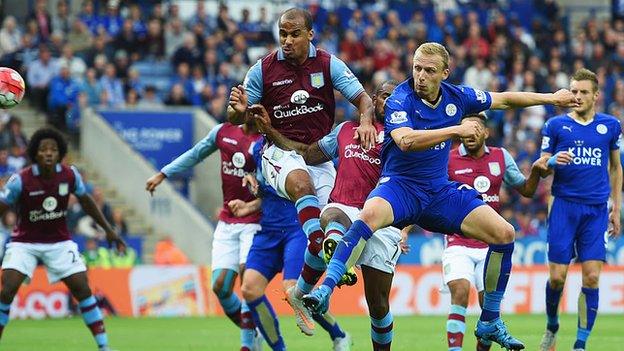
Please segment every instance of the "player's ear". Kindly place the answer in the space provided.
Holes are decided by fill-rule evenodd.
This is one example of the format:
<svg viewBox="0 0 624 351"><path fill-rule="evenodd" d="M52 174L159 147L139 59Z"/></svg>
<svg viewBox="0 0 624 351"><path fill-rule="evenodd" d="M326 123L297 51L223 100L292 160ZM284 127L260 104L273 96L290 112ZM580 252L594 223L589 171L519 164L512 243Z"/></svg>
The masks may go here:
<svg viewBox="0 0 624 351"><path fill-rule="evenodd" d="M446 80L450 74L450 70L449 68L445 68L444 70L443 68L443 80Z"/></svg>
<svg viewBox="0 0 624 351"><path fill-rule="evenodd" d="M314 37L314 33L315 34L313 29L310 29L308 32L308 37L309 41L312 41Z"/></svg>

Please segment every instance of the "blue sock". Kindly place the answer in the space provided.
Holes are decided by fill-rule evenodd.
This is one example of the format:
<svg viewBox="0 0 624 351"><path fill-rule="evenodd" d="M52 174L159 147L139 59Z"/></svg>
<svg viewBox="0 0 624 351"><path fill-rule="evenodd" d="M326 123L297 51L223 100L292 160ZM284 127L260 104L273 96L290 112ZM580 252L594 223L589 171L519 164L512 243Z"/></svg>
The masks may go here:
<svg viewBox="0 0 624 351"><path fill-rule="evenodd" d="M512 256L514 248L514 242L506 244L490 244L485 263L484 270L484 284L485 288L483 309L480 318L481 321L490 321L500 317L500 305L504 295L512 268Z"/></svg>
<svg viewBox="0 0 624 351"><path fill-rule="evenodd" d="M1 337L4 328L8 323L9 319L10 309L10 304L8 304L0 303L0 335Z"/></svg>
<svg viewBox="0 0 624 351"><path fill-rule="evenodd" d="M389 349L391 343L393 338L393 317L390 311L389 311L386 316L381 319L376 319L370 316L371 322L371 337L374 350L381 349Z"/></svg>
<svg viewBox="0 0 624 351"><path fill-rule="evenodd" d="M98 306L98 302L94 296L91 296L79 302L79 306L84 322L89 328L99 348L104 347L108 345L108 340L103 321L103 316Z"/></svg>
<svg viewBox="0 0 624 351"><path fill-rule="evenodd" d="M225 312L227 316L233 315L240 314L242 305L241 301L236 294L231 293L226 297L219 297L219 301Z"/></svg>
<svg viewBox="0 0 624 351"><path fill-rule="evenodd" d="M345 333L340 327L335 318L329 313L325 313L324 315L316 314L312 315L313 319L324 329L328 332L332 340L339 338L345 337Z"/></svg>
<svg viewBox="0 0 624 351"><path fill-rule="evenodd" d="M339 242L335 252L327 268L326 277L323 284L331 290L335 289L334 288L348 268L347 265L355 262L361 253L366 241L371 237L373 233L366 223L360 220L356 220L344 236L342 241Z"/></svg>
<svg viewBox="0 0 624 351"><path fill-rule="evenodd" d="M231 288L233 285L233 280L236 278L237 272L227 268L226 270L221 290L216 292L216 295L225 313L232 322L238 326L240 326L241 320L241 301L237 295L232 292ZM218 278L223 270L224 269L216 269L212 271L212 286L214 287Z"/></svg>
<svg viewBox="0 0 624 351"><path fill-rule="evenodd" d="M599 288L589 288L583 287L578 300L578 310L577 339L574 345L574 348L585 348L586 341L590 334L597 316L599 301Z"/></svg>
<svg viewBox="0 0 624 351"><path fill-rule="evenodd" d="M255 328L255 324L250 310L246 302L242 300L241 307L241 321L240 325L241 329L241 348L246 347L251 350L252 349L256 333Z"/></svg>
<svg viewBox="0 0 624 351"><path fill-rule="evenodd" d="M270 302L264 294L263 296L253 301L248 301L247 304L252 314L255 324L259 329L264 337L265 340L274 351L281 351L286 350L285 344L280 332L278 319Z"/></svg>
<svg viewBox="0 0 624 351"><path fill-rule="evenodd" d="M305 252L304 259L304 265L301 273L297 281L297 288L300 293L304 294L308 294L313 289L315 285L318 281L327 267L324 260L317 255L312 254L308 247Z"/></svg>
<svg viewBox="0 0 624 351"><path fill-rule="evenodd" d="M558 290L553 289L547 280L546 287L546 302L547 324L547 329L553 333L557 332L559 328L558 313L558 308L562 292L562 289Z"/></svg>

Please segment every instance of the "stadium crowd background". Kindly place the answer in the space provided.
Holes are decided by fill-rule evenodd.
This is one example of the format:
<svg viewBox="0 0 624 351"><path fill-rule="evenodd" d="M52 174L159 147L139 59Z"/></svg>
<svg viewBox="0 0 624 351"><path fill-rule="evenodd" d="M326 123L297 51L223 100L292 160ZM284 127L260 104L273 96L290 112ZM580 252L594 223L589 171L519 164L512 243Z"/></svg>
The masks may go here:
<svg viewBox="0 0 624 351"><path fill-rule="evenodd" d="M233 14L224 2L215 13L207 10L203 1L197 1L191 17L182 17L178 2L138 1L83 1L74 12L66 1L36 0L28 17L18 19L5 13L0 31L0 65L18 69L26 79L28 100L32 106L45 113L50 123L69 133L78 133L81 111L88 107L103 108L151 109L163 106L195 106L205 110L220 122L224 120L230 86L242 82L248 68L263 54L277 48L274 25L277 13L261 6L257 12L244 8L240 14ZM579 67L586 67L598 73L600 84L599 110L624 119L624 18L599 19L590 13L574 27L554 0L516 1L499 2L493 1L369 1L300 1L291 3L309 8L314 17L315 45L336 55L346 62L370 93L378 82L391 78L401 81L410 76L412 55L418 45L427 41L440 42L448 48L452 57L450 82L465 84L490 91L514 90L549 92L568 87L568 76ZM516 111L489 112L490 145L507 147L526 175L540 151L540 130L547 118L561 112L548 105ZM549 182L542 182L535 199L525 199L505 190L501 192L502 213L516 228L519 236L545 236ZM5 157L14 165L1 175L4 179L25 164L24 153L26 138L20 131L18 118L4 113L0 138L0 170L4 170ZM353 118L355 109L337 94L336 122ZM2 222L4 233L8 233L13 222L5 217Z"/></svg>

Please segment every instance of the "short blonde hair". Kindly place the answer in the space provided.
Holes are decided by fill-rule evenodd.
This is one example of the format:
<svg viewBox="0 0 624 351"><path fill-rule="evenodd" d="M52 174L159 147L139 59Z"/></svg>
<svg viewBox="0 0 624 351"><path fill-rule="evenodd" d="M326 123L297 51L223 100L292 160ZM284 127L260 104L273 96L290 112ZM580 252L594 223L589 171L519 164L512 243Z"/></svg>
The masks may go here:
<svg viewBox="0 0 624 351"><path fill-rule="evenodd" d="M419 52L426 55L436 55L442 58L444 70L449 68L449 63L450 57L449 53L446 48L442 45L438 43L432 42L427 42L420 45L415 51L414 56Z"/></svg>
<svg viewBox="0 0 624 351"><path fill-rule="evenodd" d="M571 80L578 81L580 81L587 80L591 82L595 93L598 89L598 79L596 74L588 69L584 68L582 68L577 71L571 76Z"/></svg>

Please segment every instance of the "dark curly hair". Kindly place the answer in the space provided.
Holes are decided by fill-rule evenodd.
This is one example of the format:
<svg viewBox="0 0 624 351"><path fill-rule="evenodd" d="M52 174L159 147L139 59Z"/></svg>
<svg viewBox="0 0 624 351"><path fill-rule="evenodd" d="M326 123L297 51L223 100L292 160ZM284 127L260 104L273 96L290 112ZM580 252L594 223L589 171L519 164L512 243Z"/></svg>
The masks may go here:
<svg viewBox="0 0 624 351"><path fill-rule="evenodd" d="M39 147L42 140L47 139L52 139L56 141L58 147L59 153L59 161L63 159L67 153L68 146L67 142L62 134L58 130L51 128L41 128L36 131L32 136L28 144L27 150L27 154L30 159L33 163L37 163L36 158Z"/></svg>

